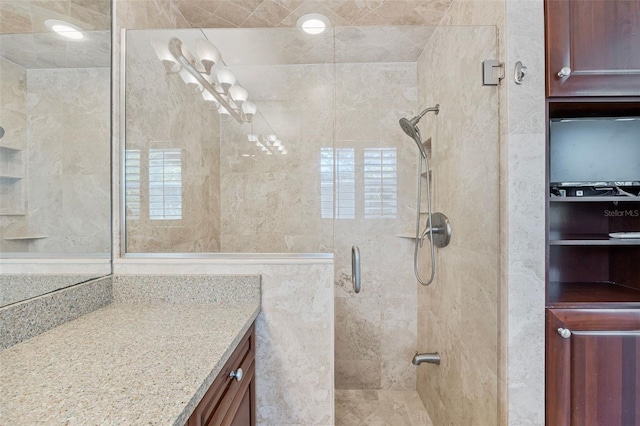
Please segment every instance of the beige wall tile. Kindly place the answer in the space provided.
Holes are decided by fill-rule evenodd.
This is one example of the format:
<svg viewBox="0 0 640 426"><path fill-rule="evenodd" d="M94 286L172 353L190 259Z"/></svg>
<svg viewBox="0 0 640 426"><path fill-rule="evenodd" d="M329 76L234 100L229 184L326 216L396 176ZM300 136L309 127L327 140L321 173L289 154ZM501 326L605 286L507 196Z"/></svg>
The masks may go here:
<svg viewBox="0 0 640 426"><path fill-rule="evenodd" d="M420 352L439 352L442 359L441 366L423 365L418 367L418 390L435 424L497 424L498 362L498 300L499 166L498 94L496 88L483 86L477 80L464 78L463 74L484 60L497 54L496 31L490 27L441 27L436 30L425 51L426 60L419 61L420 97L419 104L427 107L439 102L440 114L427 116L421 122L424 137L432 136L432 161L435 210L444 212L451 221L453 229L452 241L448 247L437 250L436 279L431 286L418 290L418 348ZM423 248L421 255L423 276L430 272L429 256ZM456 61L451 60L450 52L464 47L465 54L458 55Z"/></svg>
<svg viewBox="0 0 640 426"><path fill-rule="evenodd" d="M544 423L545 376L544 370L545 244L545 200L547 193L545 186L545 88L544 33L543 2L539 0L508 0L506 4L506 21L508 68L512 69L516 61L522 61L528 69L526 84L518 85L509 80L508 151L504 162L507 168L508 226L507 240L508 288L508 329L505 333L509 360L506 370L505 387L508 393L508 420L510 425L538 425Z"/></svg>

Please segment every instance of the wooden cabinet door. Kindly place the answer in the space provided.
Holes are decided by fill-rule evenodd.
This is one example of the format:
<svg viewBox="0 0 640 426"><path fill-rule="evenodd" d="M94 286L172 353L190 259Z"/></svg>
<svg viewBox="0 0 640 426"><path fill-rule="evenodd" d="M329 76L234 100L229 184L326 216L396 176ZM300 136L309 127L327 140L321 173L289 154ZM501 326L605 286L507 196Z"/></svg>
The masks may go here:
<svg viewBox="0 0 640 426"><path fill-rule="evenodd" d="M551 309L547 311L546 362L546 426L640 426L640 309ZM559 331L568 330L561 335Z"/></svg>
<svg viewBox="0 0 640 426"><path fill-rule="evenodd" d="M557 96L640 96L640 0L545 0L545 12L547 75L547 96ZM557 74L565 67L570 68L571 72L568 76L561 77Z"/></svg>
<svg viewBox="0 0 640 426"><path fill-rule="evenodd" d="M185 426L252 426L256 425L255 402L255 326L252 325L240 342L194 410ZM240 380L230 377L231 372L238 373L239 368L243 371Z"/></svg>

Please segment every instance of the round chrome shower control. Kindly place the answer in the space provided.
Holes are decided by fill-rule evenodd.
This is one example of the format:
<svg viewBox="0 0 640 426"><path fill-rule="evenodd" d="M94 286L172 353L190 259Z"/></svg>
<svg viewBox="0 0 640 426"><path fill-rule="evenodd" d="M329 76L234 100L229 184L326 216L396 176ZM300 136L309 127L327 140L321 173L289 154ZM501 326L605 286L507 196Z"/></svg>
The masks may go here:
<svg viewBox="0 0 640 426"><path fill-rule="evenodd" d="M433 234L433 242L435 246L440 248L445 247L450 243L452 231L451 225L446 215L440 212L432 213L432 224L428 223L423 235L430 238L430 235Z"/></svg>

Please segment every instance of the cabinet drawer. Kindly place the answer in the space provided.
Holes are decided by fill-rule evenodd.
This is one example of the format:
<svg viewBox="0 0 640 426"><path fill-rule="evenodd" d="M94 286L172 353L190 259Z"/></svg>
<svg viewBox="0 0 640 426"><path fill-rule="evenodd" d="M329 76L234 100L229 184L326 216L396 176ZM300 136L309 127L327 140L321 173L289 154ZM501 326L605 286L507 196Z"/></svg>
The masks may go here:
<svg viewBox="0 0 640 426"><path fill-rule="evenodd" d="M223 426L237 424L236 418L249 418L250 422L243 422L244 425L255 425L254 402L255 344L254 324L252 325L240 342L223 368L203 397L187 422L187 426L203 426L210 425ZM233 372L237 372L240 367L242 371L241 381L229 376Z"/></svg>

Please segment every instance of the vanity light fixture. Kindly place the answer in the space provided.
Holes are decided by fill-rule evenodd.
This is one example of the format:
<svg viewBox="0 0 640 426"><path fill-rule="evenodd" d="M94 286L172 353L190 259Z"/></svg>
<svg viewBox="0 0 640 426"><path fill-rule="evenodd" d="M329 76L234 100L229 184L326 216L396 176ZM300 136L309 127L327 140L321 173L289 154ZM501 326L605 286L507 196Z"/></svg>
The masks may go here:
<svg viewBox="0 0 640 426"><path fill-rule="evenodd" d="M320 34L324 32L326 28L330 26L330 22L328 18L322 14L314 13L310 13L301 16L297 21L297 27L303 31L308 34L315 35Z"/></svg>
<svg viewBox="0 0 640 426"><path fill-rule="evenodd" d="M276 154L285 155L288 153L282 142L278 139L277 135L273 134L267 135L268 136L253 134L248 134L247 137L249 142L253 143L264 152L270 155Z"/></svg>
<svg viewBox="0 0 640 426"><path fill-rule="evenodd" d="M74 40L79 40L84 38L84 34L80 28L72 24L65 21L50 19L44 21L45 26L49 29L66 38Z"/></svg>
<svg viewBox="0 0 640 426"><path fill-rule="evenodd" d="M157 40L150 40L157 56L163 63L168 72L179 74L185 84L195 86L205 100L213 102L221 115L230 115L239 123L250 123L257 112L257 106L248 100L249 94L247 90L240 86L234 73L225 66L222 56L218 48L205 39L196 40L197 57L177 38L172 38L167 45Z"/></svg>

